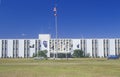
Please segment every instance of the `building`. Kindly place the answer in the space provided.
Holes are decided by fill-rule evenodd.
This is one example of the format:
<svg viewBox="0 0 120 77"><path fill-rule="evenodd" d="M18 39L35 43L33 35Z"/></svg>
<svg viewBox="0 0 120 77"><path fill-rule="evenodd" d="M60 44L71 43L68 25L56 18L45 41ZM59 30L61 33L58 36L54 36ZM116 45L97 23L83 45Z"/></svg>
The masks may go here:
<svg viewBox="0 0 120 77"><path fill-rule="evenodd" d="M79 49L83 51L84 51L84 55L87 56L89 55L91 57L106 57L110 55L119 55L120 53L120 39L118 38L113 38L115 39L109 38L111 39L105 38L94 39L96 38L92 39L64 39L66 38L59 39L55 40L57 39L52 39L50 35L48 34L39 34L39 38L37 39L0 39L0 58L9 58L7 57L14 58L19 58L17 57L27 58L32 57L34 53L36 53L40 50L46 50L48 51L47 56L50 57L56 57L58 56L54 54L61 54L59 53L67 54L69 56L72 54L75 49Z"/></svg>

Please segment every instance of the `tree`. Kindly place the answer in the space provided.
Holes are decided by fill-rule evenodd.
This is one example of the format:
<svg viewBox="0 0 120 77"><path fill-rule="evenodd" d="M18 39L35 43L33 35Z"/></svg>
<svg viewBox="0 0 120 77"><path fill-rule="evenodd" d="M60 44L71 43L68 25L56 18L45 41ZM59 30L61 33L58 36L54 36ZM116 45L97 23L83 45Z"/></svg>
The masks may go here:
<svg viewBox="0 0 120 77"><path fill-rule="evenodd" d="M35 53L33 53L33 57L37 57L37 54Z"/></svg>
<svg viewBox="0 0 120 77"><path fill-rule="evenodd" d="M72 56L76 58L85 57L83 55L83 51L78 49L76 50L74 50L74 52Z"/></svg>
<svg viewBox="0 0 120 77"><path fill-rule="evenodd" d="M65 58L65 54L63 53L59 53L58 56L60 58Z"/></svg>
<svg viewBox="0 0 120 77"><path fill-rule="evenodd" d="M38 57L42 57L47 58L47 52L49 51L45 50L41 50L40 52L39 50L37 55Z"/></svg>
<svg viewBox="0 0 120 77"><path fill-rule="evenodd" d="M33 57L42 57L47 58L47 52L49 51L45 50L40 50L42 51L38 51L38 53L33 53Z"/></svg>

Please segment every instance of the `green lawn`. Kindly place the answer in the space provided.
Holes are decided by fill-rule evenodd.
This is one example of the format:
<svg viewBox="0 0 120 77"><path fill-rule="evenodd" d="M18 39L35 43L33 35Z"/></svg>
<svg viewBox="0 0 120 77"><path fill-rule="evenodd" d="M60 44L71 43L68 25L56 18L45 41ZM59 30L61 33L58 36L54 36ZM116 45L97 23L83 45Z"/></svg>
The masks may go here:
<svg viewBox="0 0 120 77"><path fill-rule="evenodd" d="M65 60L45 60L39 61L41 60L27 59L0 59L0 77L120 77L120 60L114 60L98 59L86 58L84 58L79 59L69 59L68 61L64 59Z"/></svg>

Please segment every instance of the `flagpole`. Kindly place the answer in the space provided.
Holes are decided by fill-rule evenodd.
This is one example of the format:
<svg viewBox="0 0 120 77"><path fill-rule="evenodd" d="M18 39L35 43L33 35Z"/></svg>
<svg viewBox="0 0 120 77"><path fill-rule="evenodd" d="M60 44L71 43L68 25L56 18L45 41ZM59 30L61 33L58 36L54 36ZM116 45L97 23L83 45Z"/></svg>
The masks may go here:
<svg viewBox="0 0 120 77"><path fill-rule="evenodd" d="M58 56L57 57L58 50L58 35L57 22L57 15L55 17L55 21L56 33L56 59ZM57 10L56 13L57 14Z"/></svg>
<svg viewBox="0 0 120 77"><path fill-rule="evenodd" d="M56 42L55 40L56 47L54 53L54 59L58 57L57 55L58 51L58 39L57 41L58 37L58 31L57 18L57 7L55 6L53 11L54 11L55 23L55 31L56 35L55 38ZM56 51L56 52L55 53L55 51ZM56 56L55 57L55 55L56 55Z"/></svg>

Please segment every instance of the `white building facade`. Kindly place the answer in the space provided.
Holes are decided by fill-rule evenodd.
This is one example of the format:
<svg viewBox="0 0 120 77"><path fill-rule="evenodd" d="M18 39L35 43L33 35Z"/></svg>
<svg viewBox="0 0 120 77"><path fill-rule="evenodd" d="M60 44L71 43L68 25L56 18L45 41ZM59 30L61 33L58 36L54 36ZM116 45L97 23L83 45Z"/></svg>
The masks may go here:
<svg viewBox="0 0 120 77"><path fill-rule="evenodd" d="M118 38L110 39L112 38L108 39L107 38L103 39L105 38L99 39L82 39L84 38L80 39L63 39L65 38L59 39L52 39L49 34L40 34L38 39L0 39L0 58L28 58L33 57L33 53L34 54L41 50L46 50L48 51L47 56L52 58L53 57L60 57L57 54L63 53L61 54L67 54L68 58L72 54L74 50L79 49L83 51L84 52L84 56L95 57L95 58L99 57L103 58L101 57L106 57L110 55L120 55L120 39Z"/></svg>

